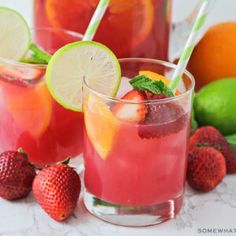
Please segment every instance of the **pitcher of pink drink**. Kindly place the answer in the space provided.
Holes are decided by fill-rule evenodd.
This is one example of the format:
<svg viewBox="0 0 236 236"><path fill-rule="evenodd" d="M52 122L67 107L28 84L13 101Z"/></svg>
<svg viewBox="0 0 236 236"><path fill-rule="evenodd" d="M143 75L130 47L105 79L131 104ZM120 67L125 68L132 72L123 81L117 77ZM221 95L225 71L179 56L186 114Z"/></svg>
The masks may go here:
<svg viewBox="0 0 236 236"><path fill-rule="evenodd" d="M108 8L96 34L94 40L102 43L109 47L119 58L132 57L152 58L168 60L169 47L171 24L172 0L111 0ZM65 1L51 0L34 0L34 21L35 27L48 27L69 29L84 34L85 31L94 12L99 0L69 0ZM183 32L181 28L189 29L196 11L197 7L184 22L172 27L175 32ZM175 44L179 41L174 37ZM184 41L182 34L181 41ZM186 36L189 34L186 31Z"/></svg>

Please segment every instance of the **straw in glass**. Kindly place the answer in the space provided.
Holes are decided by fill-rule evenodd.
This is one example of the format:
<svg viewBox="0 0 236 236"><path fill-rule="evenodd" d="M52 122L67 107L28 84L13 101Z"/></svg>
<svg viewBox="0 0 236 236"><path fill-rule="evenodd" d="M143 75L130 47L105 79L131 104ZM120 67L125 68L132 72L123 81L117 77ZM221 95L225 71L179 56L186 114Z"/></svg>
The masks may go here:
<svg viewBox="0 0 236 236"><path fill-rule="evenodd" d="M180 81L185 70L191 55L195 46L198 35L200 30L203 26L204 25L209 12L209 7L212 3L212 2L216 0L204 0L197 16L196 20L194 24L191 32L186 43L184 50L180 58L176 68L172 77L172 79L169 86L172 90L176 88L179 82Z"/></svg>
<svg viewBox="0 0 236 236"><path fill-rule="evenodd" d="M110 0L100 0L100 1L96 9L92 18L86 31L83 38L83 41L92 41L95 34L99 25L100 25L102 19L106 11L109 4Z"/></svg>

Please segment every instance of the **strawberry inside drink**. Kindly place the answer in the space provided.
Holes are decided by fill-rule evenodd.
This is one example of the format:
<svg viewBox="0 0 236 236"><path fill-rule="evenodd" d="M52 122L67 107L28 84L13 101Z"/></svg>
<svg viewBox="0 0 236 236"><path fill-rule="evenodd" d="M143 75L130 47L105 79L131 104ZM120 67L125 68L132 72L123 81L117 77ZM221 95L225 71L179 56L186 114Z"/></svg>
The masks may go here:
<svg viewBox="0 0 236 236"><path fill-rule="evenodd" d="M191 92L186 95L187 87L178 89L179 95L174 95L172 91L167 87L168 79L159 75L154 71L139 72L139 63L135 63L137 68L127 66L128 70L123 70L122 82L118 92L120 96L116 99L105 98L91 91L85 91L84 110L86 132L84 145L85 168L85 185L87 192L85 196L85 205L96 214L96 205L100 204L102 208L107 206L125 210L125 214L135 214L135 209L139 209L139 213L158 215L169 218L172 210L174 215L181 209L186 175L187 149L191 103ZM98 213L103 214L101 218L116 223L115 219L111 219L103 212L98 208ZM130 225L145 225L140 220ZM170 200L173 204L173 210L169 204ZM125 226L130 224L122 221ZM156 68L153 64L150 68ZM94 207L90 209L91 203ZM164 70L160 67L160 71Z"/></svg>

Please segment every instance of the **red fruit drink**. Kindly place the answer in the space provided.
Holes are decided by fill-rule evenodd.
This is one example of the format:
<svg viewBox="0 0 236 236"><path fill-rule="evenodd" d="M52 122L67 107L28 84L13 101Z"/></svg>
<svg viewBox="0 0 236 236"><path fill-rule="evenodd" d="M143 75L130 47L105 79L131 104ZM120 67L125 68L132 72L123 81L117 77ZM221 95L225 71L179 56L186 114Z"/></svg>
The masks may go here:
<svg viewBox="0 0 236 236"><path fill-rule="evenodd" d="M139 57L156 58L164 60L168 59L168 52L171 8L172 0L111 0L107 11L95 36L94 40L102 43L108 46L119 58L130 57ZM34 17L35 27L51 27L68 29L84 34L91 18L99 1L100 0L69 0L65 1L51 0L34 0Z"/></svg>
<svg viewBox="0 0 236 236"><path fill-rule="evenodd" d="M85 102L84 107L86 134L84 147L85 169L85 204L89 211L101 218L112 223L124 225L138 226L159 223L176 215L180 210L183 198L187 159L187 146L189 131L189 125L191 105L191 94L193 83L191 75L185 75L185 82L179 90L183 94L170 98L162 98L151 102L140 98L143 92L133 90L129 92L120 100L112 99L97 95L91 88L85 89ZM123 75L130 78L138 74L141 68L151 69L156 72L163 72L167 75L172 70L170 65L160 64L163 62L144 61L136 59L120 60L123 70ZM131 89L124 78L120 90L123 94ZM134 101L129 104L126 99Z"/></svg>
<svg viewBox="0 0 236 236"><path fill-rule="evenodd" d="M60 105L51 97L44 80L46 65L35 65L10 61L6 61L0 57L0 109L1 113L0 120L0 151L14 150L20 147L29 154L30 161L41 166L50 164L64 160L69 156L74 157L82 153L83 147L83 113L70 111L64 108ZM63 35L70 33L59 30L55 30L46 29L42 30L38 30L37 35L45 35L43 47L52 53L60 46L51 39L56 36L61 39L60 44L63 45ZM73 41L77 41L81 38L77 35L69 38ZM35 31L32 31L33 38L38 45L42 45L34 37Z"/></svg>
<svg viewBox="0 0 236 236"><path fill-rule="evenodd" d="M86 175L86 187L89 192L101 199L108 202L125 206L143 206L160 204L166 201L166 199L177 199L182 196L185 178L186 154L188 123L187 114L182 114L181 119L185 122L184 126L177 131L169 134L154 138L146 139L139 136L139 129L145 129L147 125L137 126L139 125L129 125L124 122L120 124L120 129L113 144L111 152L105 161L95 152L93 147L87 136L85 137ZM150 124L148 125L151 132L155 132L156 129L166 129L171 124L159 125ZM172 125L177 129L180 121L171 121Z"/></svg>

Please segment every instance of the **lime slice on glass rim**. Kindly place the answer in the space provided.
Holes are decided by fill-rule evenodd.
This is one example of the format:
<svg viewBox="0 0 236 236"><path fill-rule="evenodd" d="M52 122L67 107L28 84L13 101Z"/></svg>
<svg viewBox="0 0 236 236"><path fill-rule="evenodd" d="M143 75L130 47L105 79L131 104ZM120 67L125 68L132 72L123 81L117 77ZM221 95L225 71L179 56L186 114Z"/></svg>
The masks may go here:
<svg viewBox="0 0 236 236"><path fill-rule="evenodd" d="M4 7L0 7L0 42L1 40L0 47L0 57L6 58L7 59L18 60L24 56L27 52L30 45L31 39L30 31L28 26L26 22L22 16L17 12L14 10Z"/></svg>
<svg viewBox="0 0 236 236"><path fill-rule="evenodd" d="M111 96L115 96L120 84L121 78L121 69L118 60L111 50L102 44L96 42L86 41L79 41L81 42L70 43L58 50L52 57L47 67L46 74L46 83L50 92L54 99L64 107L71 110L78 111L82 111L82 92L83 80L85 79L88 85L95 89L100 93Z"/></svg>

